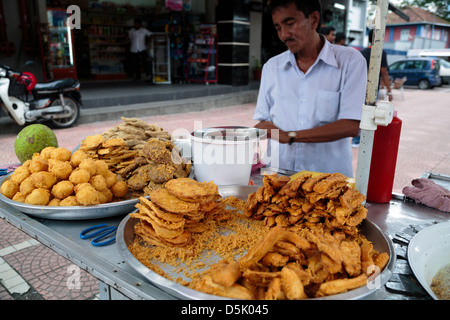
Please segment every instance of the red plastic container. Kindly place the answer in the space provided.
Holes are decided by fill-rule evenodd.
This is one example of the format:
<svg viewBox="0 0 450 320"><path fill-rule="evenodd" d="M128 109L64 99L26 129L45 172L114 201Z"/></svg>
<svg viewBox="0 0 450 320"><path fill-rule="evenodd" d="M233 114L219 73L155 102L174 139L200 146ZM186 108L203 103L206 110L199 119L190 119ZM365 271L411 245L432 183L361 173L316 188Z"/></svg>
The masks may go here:
<svg viewBox="0 0 450 320"><path fill-rule="evenodd" d="M392 122L387 126L378 126L375 131L370 170L367 194L367 201L375 203L387 203L391 200L399 145L402 122L396 115L395 112Z"/></svg>

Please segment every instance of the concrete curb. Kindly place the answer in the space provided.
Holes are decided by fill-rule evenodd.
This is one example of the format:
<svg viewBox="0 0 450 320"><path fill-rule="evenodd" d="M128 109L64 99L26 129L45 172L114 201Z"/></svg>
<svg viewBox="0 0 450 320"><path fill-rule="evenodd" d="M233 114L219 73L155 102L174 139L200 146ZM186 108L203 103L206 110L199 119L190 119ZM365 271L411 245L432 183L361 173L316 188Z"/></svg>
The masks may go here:
<svg viewBox="0 0 450 320"><path fill-rule="evenodd" d="M121 116L128 117L144 117L171 114L202 111L249 103L255 102L258 94L258 90L250 90L237 93L230 93L212 96L183 99L126 105L122 105L110 107L94 108L82 109L78 122L79 124L96 122L98 121L119 120Z"/></svg>
<svg viewBox="0 0 450 320"><path fill-rule="evenodd" d="M143 117L181 113L202 111L256 102L258 93L258 89L209 96L181 99L141 103L125 105L110 106L106 107L84 108L82 106L77 124L95 123L96 122L120 120L120 117ZM23 128L12 122L9 117L0 118L1 134L17 134Z"/></svg>

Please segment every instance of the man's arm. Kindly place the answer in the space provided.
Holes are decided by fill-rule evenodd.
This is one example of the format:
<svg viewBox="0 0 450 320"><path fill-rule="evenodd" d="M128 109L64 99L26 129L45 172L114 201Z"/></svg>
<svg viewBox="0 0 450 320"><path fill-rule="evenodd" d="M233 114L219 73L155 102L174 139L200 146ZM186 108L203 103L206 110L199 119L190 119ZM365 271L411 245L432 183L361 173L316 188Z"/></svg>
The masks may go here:
<svg viewBox="0 0 450 320"><path fill-rule="evenodd" d="M359 120L341 119L325 125L310 129L296 131L296 137L293 142L313 143L329 142L348 137L356 137L359 133ZM281 143L289 143L290 138L288 135L288 131L284 131L275 126L272 122L266 121L262 121L255 125L255 127L261 129L266 129L268 138L273 139L277 137L276 130L278 130L278 141Z"/></svg>

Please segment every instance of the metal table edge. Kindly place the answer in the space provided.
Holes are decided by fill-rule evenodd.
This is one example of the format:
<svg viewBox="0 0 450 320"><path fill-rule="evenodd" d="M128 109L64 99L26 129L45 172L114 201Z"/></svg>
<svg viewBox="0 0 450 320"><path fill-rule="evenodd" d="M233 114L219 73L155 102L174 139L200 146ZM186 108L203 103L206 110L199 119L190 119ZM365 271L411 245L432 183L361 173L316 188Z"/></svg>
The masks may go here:
<svg viewBox="0 0 450 320"><path fill-rule="evenodd" d="M145 282L131 274L85 249L39 222L20 212L8 213L0 206L0 217L38 241L47 247L51 249L91 274L98 279L121 292L126 296L132 299L161 300L176 299L176 298L163 291L150 283ZM98 270L106 270L108 269L115 271L109 272L108 277ZM152 295L147 292L152 290ZM88 264L86 261L92 261Z"/></svg>

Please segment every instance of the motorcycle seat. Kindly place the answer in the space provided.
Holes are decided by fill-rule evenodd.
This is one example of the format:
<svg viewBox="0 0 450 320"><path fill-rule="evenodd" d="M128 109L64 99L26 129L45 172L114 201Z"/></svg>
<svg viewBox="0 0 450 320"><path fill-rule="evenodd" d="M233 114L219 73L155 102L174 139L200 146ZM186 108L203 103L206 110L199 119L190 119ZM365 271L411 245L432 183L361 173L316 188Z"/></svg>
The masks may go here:
<svg viewBox="0 0 450 320"><path fill-rule="evenodd" d="M37 83L35 86L34 91L49 90L56 90L73 86L77 81L77 80L70 78L64 78L66 79L62 79L49 82L41 83Z"/></svg>

